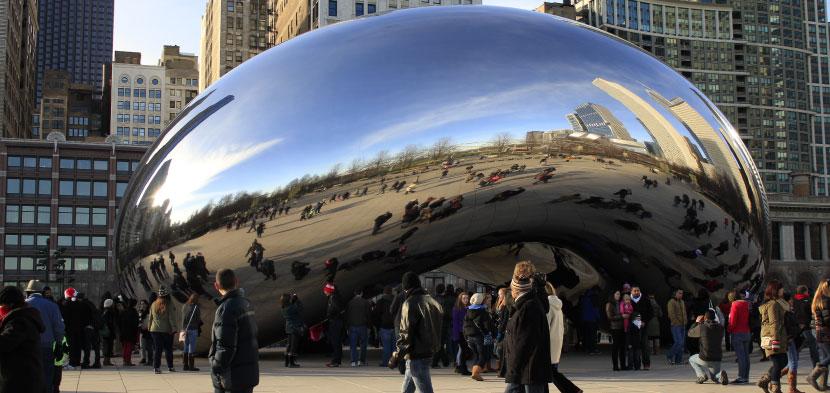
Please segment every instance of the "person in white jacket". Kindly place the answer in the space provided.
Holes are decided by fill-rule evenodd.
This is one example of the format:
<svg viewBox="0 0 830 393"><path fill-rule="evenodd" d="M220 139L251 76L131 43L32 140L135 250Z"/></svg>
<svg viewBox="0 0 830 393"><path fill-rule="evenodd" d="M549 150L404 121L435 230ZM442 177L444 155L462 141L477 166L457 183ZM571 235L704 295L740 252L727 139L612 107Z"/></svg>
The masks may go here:
<svg viewBox="0 0 830 393"><path fill-rule="evenodd" d="M549 327L550 341L551 367L553 382L558 390L563 393L582 393L582 390L575 385L562 374L558 370L564 338L564 316L562 310L562 301L557 297L555 287L548 281L545 286L550 307L547 315L547 319Z"/></svg>

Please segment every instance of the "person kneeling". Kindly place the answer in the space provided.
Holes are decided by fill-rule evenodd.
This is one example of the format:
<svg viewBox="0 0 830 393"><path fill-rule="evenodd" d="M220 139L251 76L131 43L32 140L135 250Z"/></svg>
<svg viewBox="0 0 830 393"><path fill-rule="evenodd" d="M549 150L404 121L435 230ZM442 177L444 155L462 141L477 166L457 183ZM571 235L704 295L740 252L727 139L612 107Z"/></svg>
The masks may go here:
<svg viewBox="0 0 830 393"><path fill-rule="evenodd" d="M693 369L697 377L697 383L701 384L711 379L714 383L728 384L728 378L726 372L721 369L722 354L721 345L724 333L724 327L717 319L714 311L710 309L703 315L697 317L695 325L689 330L689 337L699 337L699 353L691 356L689 362Z"/></svg>

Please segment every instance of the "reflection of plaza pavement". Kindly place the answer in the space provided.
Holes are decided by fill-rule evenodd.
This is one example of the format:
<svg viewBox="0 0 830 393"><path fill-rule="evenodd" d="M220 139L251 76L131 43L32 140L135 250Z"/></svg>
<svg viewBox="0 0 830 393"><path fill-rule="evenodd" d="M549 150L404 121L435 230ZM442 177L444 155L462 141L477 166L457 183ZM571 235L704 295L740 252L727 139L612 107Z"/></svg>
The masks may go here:
<svg viewBox="0 0 830 393"><path fill-rule="evenodd" d="M580 354L564 354L560 369L581 388L587 393L638 392L647 393L721 393L727 390L731 392L754 392L758 390L755 384L722 386L708 382L702 385L694 384L694 373L688 365L673 367L665 365L663 353L654 358L651 371L611 372L607 347L603 355L590 357ZM282 365L281 354L268 352L262 358L260 365L260 384L253 392L319 393L324 392L353 393L376 392L400 392L402 378L397 372L374 366L370 367L330 369L324 368L325 358L313 355L301 356L299 361L304 367L297 369L285 369ZM201 358L196 361L202 371L198 373L177 372L173 374L153 375L149 368L141 367L114 369L74 371L64 371L61 390L67 392L80 392L205 393L212 392L206 359ZM436 392L457 392L500 393L504 391L504 381L491 374L483 374L485 381L479 382L453 374L451 369L431 370L433 385ZM751 380L755 381L768 367L768 363L759 363L758 351L754 352L751 363ZM737 366L731 353L725 353L723 364L731 379L736 376ZM375 364L379 356L378 351L369 351L369 364ZM808 370L808 361L802 355L801 370Z"/></svg>
<svg viewBox="0 0 830 393"><path fill-rule="evenodd" d="M359 264L350 270L338 272L336 282L347 296L354 288L392 282L405 270L429 271L448 261L438 260L442 255L465 252L460 245L489 246L515 241L562 241L581 248L580 254L611 278L613 284L624 281L641 284L664 295L670 286L697 287L691 279L708 280L703 271L722 264L735 265L748 252L751 267L758 254L743 235L739 251L732 247L732 232L723 227L724 212L707 198L705 208L697 212L701 221L715 220L719 227L710 237L704 234L698 238L676 228L683 222L685 208L673 206L673 196L687 194L691 198L702 199L691 185L673 179L671 185L665 185L666 174L653 174L646 166L633 163L600 164L588 156L566 162L562 159L550 160L556 168L554 177L546 184L531 185L540 169L537 158L505 159L483 163L472 161L452 169L444 179L436 169L422 174L386 178L389 185L400 177L410 183L419 177L419 184L414 194L390 191L378 196L378 182L358 181L348 188L342 187L304 196L292 205L291 213L268 222L261 242L265 249L265 258L276 261L277 281L264 281L264 276L248 265L245 253L255 236L245 224L238 230L219 229L172 248L180 263L186 252L203 252L211 271L224 267L235 268L248 295L255 304L260 319L267 318L282 330L277 301L280 293L292 291L299 293L306 305L305 315L314 324L323 316L325 299L320 293L324 280L324 260L337 256L341 264L358 260L364 253L375 250L390 252L398 249L396 238L413 227L419 228L406 243L408 259L397 263L384 259ZM463 194L463 208L453 215L430 223L420 223L402 229L400 223L405 203L416 198L422 203L429 196L451 198ZM650 218L641 218L620 208L605 209L571 201L547 203L554 199L578 193L581 199L596 196L610 200L618 198L612 194L622 188L632 189L626 201L639 203L652 214ZM465 183L464 167L471 163L486 175L496 169L508 169L512 164L527 165L526 171L511 174L494 185L481 188L474 182ZM716 246L723 240L729 240L730 250L716 259L714 253L692 260L676 256L674 251L693 250L706 242ZM322 199L327 201L321 214L308 220L298 220L302 207ZM369 184L368 195L331 203L327 202L333 194L361 189ZM310 262L311 272L300 281L291 276L291 261ZM376 236L370 235L374 218L388 210L394 215ZM522 186L526 191L503 201L486 204L497 193ZM740 281L744 269L715 278L733 283ZM659 181L658 188L645 189L640 181L643 174ZM615 220L636 222L641 230L623 229ZM510 277L491 277L491 283L506 282ZM516 260L506 256L505 263L512 265Z"/></svg>

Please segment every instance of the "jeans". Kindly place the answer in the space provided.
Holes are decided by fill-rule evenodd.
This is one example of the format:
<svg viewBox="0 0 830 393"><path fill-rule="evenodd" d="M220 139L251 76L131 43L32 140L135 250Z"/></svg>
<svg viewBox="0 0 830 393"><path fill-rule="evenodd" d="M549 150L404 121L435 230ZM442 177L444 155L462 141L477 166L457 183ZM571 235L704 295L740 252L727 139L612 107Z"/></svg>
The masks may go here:
<svg viewBox="0 0 830 393"><path fill-rule="evenodd" d="M769 356L771 363L768 373L771 381L777 385L780 385L781 371L787 364L787 354L776 354Z"/></svg>
<svg viewBox="0 0 830 393"><path fill-rule="evenodd" d="M197 337L198 337L198 329L190 329L186 331L184 347L183 352L189 354L195 353Z"/></svg>
<svg viewBox="0 0 830 393"><path fill-rule="evenodd" d="M749 381L749 372L750 368L749 357L751 342L750 333L732 333L731 342L732 340L732 347L736 355L738 366L738 379L745 381Z"/></svg>
<svg viewBox="0 0 830 393"><path fill-rule="evenodd" d="M141 352L141 356L143 360L147 363L152 363L154 356L154 351L153 349L154 345L153 341L152 336L149 332L142 332L140 336Z"/></svg>
<svg viewBox="0 0 830 393"><path fill-rule="evenodd" d="M351 361L355 362L359 361L365 364L366 362L366 356L368 340L368 330L366 326L352 326L350 329L350 347ZM358 357L358 343L360 346L359 359Z"/></svg>
<svg viewBox="0 0 830 393"><path fill-rule="evenodd" d="M160 368L162 351L164 351L166 356L166 361L168 368L173 368L173 333L155 332L151 332L154 343L154 350L153 367L156 369Z"/></svg>
<svg viewBox="0 0 830 393"><path fill-rule="evenodd" d="M788 359L787 367L788 367L790 372L797 372L799 359L799 352L800 352L795 343L795 340L791 339L788 343L787 357Z"/></svg>
<svg viewBox="0 0 830 393"><path fill-rule="evenodd" d="M391 355L393 351L394 341L394 330L381 328L379 331L379 333L382 349L382 358L380 364L384 366L388 365Z"/></svg>
<svg viewBox="0 0 830 393"><path fill-rule="evenodd" d="M525 385L513 383L507 383L504 393L546 393L547 384L539 384Z"/></svg>
<svg viewBox="0 0 830 393"><path fill-rule="evenodd" d="M406 370L404 375L404 379L402 387L402 393L412 393L416 391L416 387L420 393L433 393L433 389L430 374L430 370L431 358L406 360Z"/></svg>
<svg viewBox="0 0 830 393"><path fill-rule="evenodd" d="M830 364L830 343L818 343L819 351L821 356L820 360L818 364L823 367L828 367Z"/></svg>
<svg viewBox="0 0 830 393"><path fill-rule="evenodd" d="M479 337L480 338L468 338L467 343L472 353L474 366L476 365L480 367L484 366L486 359L485 352L485 348L483 338Z"/></svg>
<svg viewBox="0 0 830 393"><path fill-rule="evenodd" d="M50 393L53 391L52 382L53 384L54 362L54 352L52 348L46 347L41 347L41 359L42 361L44 378L43 382L44 392Z"/></svg>
<svg viewBox="0 0 830 393"><path fill-rule="evenodd" d="M698 378L707 377L711 380L716 382L720 382L721 362L719 361L707 361L700 359L699 354L696 354L689 357L689 362L695 373Z"/></svg>
<svg viewBox="0 0 830 393"><path fill-rule="evenodd" d="M671 326L671 331L673 343L667 355L669 361L677 364L682 362L685 345L685 339L686 335L685 326L679 325L681 326Z"/></svg>
<svg viewBox="0 0 830 393"><path fill-rule="evenodd" d="M329 341L332 351L332 357L331 364L336 365L340 365L342 360L342 341L343 324L342 320L336 319L330 319L328 325L328 331Z"/></svg>
<svg viewBox="0 0 830 393"><path fill-rule="evenodd" d="M816 340L812 329L805 329L802 333L804 340L804 345L808 347L812 364L814 366L818 363L820 359L819 352Z"/></svg>

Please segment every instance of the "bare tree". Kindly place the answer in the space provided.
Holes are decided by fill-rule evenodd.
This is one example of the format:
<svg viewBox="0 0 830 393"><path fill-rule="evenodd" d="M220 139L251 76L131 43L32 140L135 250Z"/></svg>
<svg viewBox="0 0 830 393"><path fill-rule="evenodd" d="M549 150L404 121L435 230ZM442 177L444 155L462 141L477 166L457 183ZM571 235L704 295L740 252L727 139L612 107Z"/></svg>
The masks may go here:
<svg viewBox="0 0 830 393"><path fill-rule="evenodd" d="M403 150L396 155L395 161L395 165L401 169L406 169L411 167L417 157L419 152L419 148L413 144L411 144L406 146Z"/></svg>
<svg viewBox="0 0 830 393"><path fill-rule="evenodd" d="M389 154L387 150L380 150L372 160L370 164L370 167L375 175L380 174L382 171L383 167L389 159Z"/></svg>
<svg viewBox="0 0 830 393"><path fill-rule="evenodd" d="M352 161L347 172L352 180L357 179L360 171L364 169L364 162L362 158L356 158L352 160Z"/></svg>
<svg viewBox="0 0 830 393"><path fill-rule="evenodd" d="M504 132L505 133L500 133L495 136L493 140L493 146L496 151L496 153L500 155L505 152L511 141L512 137L510 133Z"/></svg>
<svg viewBox="0 0 830 393"><path fill-rule="evenodd" d="M338 176L342 166L341 163L335 163L329 171L325 177L328 180L332 180L336 178Z"/></svg>
<svg viewBox="0 0 830 393"><path fill-rule="evenodd" d="M452 144L451 138L447 137L443 137L434 143L431 150L431 159L441 159L450 154L454 150L454 146Z"/></svg>

